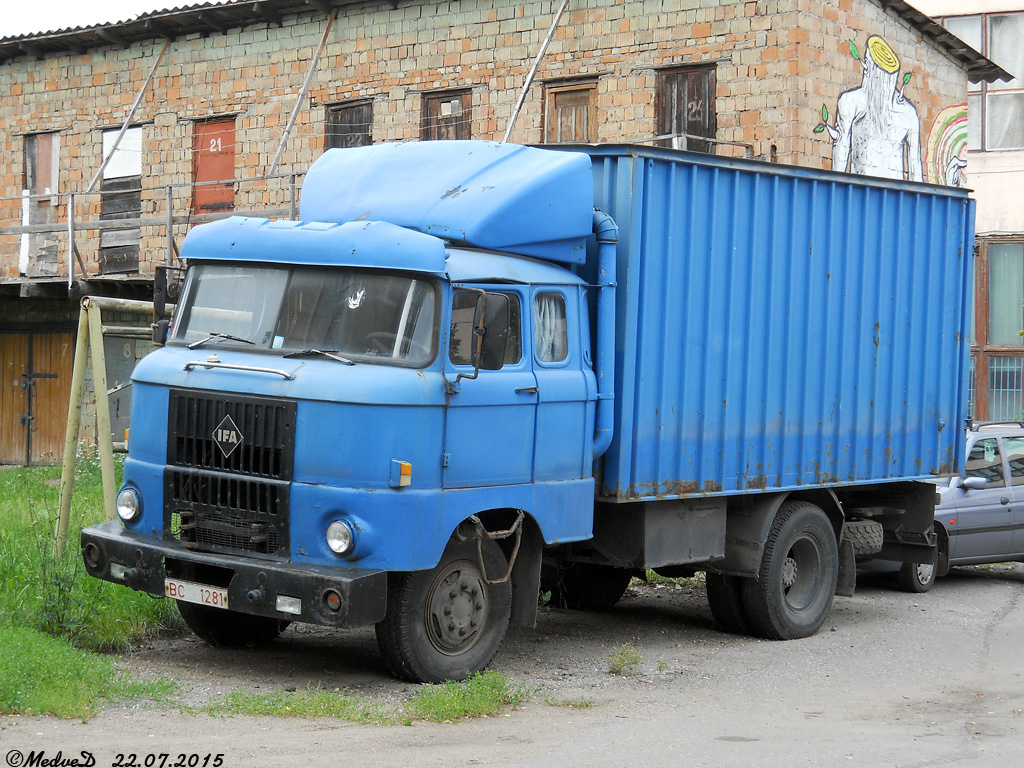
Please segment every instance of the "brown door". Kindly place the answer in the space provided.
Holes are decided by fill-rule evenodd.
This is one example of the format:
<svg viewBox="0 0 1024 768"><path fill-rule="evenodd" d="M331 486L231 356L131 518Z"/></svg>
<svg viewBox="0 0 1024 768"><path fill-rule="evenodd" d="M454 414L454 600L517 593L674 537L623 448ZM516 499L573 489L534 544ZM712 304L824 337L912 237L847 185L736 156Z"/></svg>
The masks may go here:
<svg viewBox="0 0 1024 768"><path fill-rule="evenodd" d="M23 332L0 334L0 365L4 378L0 396L0 462L20 464L53 463L61 460L66 428L74 347L72 333L44 333Z"/></svg>
<svg viewBox="0 0 1024 768"><path fill-rule="evenodd" d="M27 382L24 375L28 368L28 334L4 333L0 335L0 369L3 379L0 383L0 464L24 464L27 459L27 443L28 433L25 420L28 415Z"/></svg>
<svg viewBox="0 0 1024 768"><path fill-rule="evenodd" d="M194 187L192 212L197 214L233 211L235 191L233 183L215 184L202 184L208 182L231 180L235 177L235 118L197 122L194 129L193 170Z"/></svg>

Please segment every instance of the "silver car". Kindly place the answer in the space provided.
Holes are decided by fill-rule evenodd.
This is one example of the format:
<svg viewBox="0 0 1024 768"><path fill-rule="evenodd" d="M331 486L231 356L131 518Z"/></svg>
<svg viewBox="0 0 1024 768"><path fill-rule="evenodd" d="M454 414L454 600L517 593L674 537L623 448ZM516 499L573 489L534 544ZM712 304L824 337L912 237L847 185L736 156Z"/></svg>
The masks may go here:
<svg viewBox="0 0 1024 768"><path fill-rule="evenodd" d="M1012 422L972 424L967 430L966 462L962 475L938 481L941 503L935 510L935 527L938 540L938 557L936 565L906 564L900 565L897 577L900 588L912 592L926 592L937 577L946 575L951 566L1016 561L1024 561L1024 423Z"/></svg>

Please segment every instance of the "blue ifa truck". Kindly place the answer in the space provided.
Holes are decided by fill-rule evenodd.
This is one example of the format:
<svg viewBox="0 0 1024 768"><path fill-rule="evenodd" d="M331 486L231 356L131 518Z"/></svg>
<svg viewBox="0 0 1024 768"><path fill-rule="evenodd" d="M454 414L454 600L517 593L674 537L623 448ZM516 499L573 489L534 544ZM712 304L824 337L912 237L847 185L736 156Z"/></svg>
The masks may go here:
<svg viewBox="0 0 1024 768"><path fill-rule="evenodd" d="M490 663L509 624L534 625L541 587L557 604L582 609L608 609L648 569L672 577L704 570L712 615L726 630L777 639L803 638L820 628L836 594L852 595L857 557L934 563L934 475L955 472L961 460L973 254L972 204L963 190L626 145L539 148L475 141L435 141L328 150L311 168L302 187L300 222L237 217L195 227L182 245L188 270L164 346L142 360L133 374L132 426L115 520L82 531L84 565L96 577L175 600L194 633L216 646L270 641L293 620L345 628L373 625L388 669L413 682L464 678Z"/></svg>

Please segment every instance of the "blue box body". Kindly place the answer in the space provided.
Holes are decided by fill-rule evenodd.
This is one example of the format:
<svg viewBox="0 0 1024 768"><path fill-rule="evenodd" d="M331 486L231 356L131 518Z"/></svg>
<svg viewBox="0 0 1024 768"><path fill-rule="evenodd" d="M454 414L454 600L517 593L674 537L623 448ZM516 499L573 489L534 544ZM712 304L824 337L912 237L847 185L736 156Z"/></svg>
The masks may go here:
<svg viewBox="0 0 1024 768"><path fill-rule="evenodd" d="M596 206L612 215L619 227L615 379L615 438L604 460L598 495L614 501L744 493L919 478L955 471L963 457L960 433L967 402L969 318L973 269L973 203L964 190L685 153L615 145L584 148L593 160Z"/></svg>

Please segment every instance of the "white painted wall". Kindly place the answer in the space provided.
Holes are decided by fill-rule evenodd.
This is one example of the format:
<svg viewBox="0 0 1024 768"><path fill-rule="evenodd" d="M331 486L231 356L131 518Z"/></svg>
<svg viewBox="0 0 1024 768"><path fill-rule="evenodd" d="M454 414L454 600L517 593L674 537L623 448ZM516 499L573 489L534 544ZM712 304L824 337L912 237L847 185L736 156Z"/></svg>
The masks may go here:
<svg viewBox="0 0 1024 768"><path fill-rule="evenodd" d="M929 16L954 16L1020 10L1024 9L1024 4L1019 0L905 0L911 5Z"/></svg>

